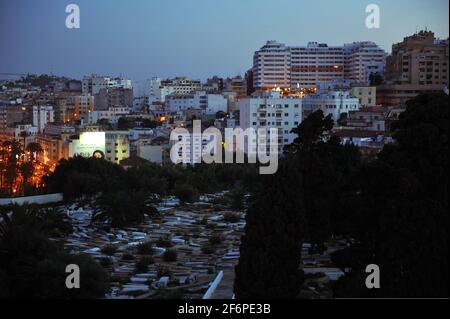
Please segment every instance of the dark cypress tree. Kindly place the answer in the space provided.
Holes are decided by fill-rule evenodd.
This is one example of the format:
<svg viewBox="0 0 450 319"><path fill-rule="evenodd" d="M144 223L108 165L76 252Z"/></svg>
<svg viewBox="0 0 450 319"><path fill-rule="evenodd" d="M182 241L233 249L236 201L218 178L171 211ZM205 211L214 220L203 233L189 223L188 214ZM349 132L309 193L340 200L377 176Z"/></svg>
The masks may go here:
<svg viewBox="0 0 450 319"><path fill-rule="evenodd" d="M348 250L335 254L334 259L343 267L351 267L352 271L337 283L335 291L337 297L448 297L449 250L448 177L448 126L448 96L441 94L437 95L422 95L410 101L407 109L393 126L396 143L384 148L376 161L365 165L361 171L357 191L352 201L352 209L347 222L349 235L355 239L355 244ZM365 287L365 277L364 270L367 264L378 264L381 272L381 289L369 290Z"/></svg>
<svg viewBox="0 0 450 319"><path fill-rule="evenodd" d="M253 203L248 211L245 235L242 240L240 262L236 269L235 293L238 298L294 298L298 296L302 282L302 274L299 270L301 259L301 246L305 239L321 247L331 234L331 212L343 182L342 176L349 171L349 163L358 163L359 159L357 149L341 146L339 141L327 136L328 132L334 125L330 117L324 117L323 112L319 111L312 114L293 131L299 135L293 144L286 148L286 156L280 164L279 170L275 175L263 178L262 189L253 196Z"/></svg>
<svg viewBox="0 0 450 319"><path fill-rule="evenodd" d="M245 234L242 239L241 252L239 264L236 268L235 293L238 299L247 299L252 298L263 299L294 298L298 295L302 282L302 273L299 269L301 257L302 238L304 234L303 203L302 193L298 193L298 186L301 182L302 177L299 173L296 160L284 160L280 165L278 172L274 176L264 177L263 187L256 196L247 213L247 222Z"/></svg>

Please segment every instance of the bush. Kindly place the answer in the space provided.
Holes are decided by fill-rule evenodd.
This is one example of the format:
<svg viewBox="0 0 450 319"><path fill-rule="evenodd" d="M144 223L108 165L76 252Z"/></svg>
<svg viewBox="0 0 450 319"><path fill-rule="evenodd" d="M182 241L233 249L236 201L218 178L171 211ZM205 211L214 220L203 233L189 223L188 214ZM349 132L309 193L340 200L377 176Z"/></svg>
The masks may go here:
<svg viewBox="0 0 450 319"><path fill-rule="evenodd" d="M117 251L117 247L113 245L107 245L105 246L101 249L101 251L102 253L109 256L113 256Z"/></svg>
<svg viewBox="0 0 450 319"><path fill-rule="evenodd" d="M103 257L98 260L100 264L103 268L107 268L111 266L112 265L112 261L111 258L107 257Z"/></svg>
<svg viewBox="0 0 450 319"><path fill-rule="evenodd" d="M137 253L140 255L151 255L154 253L153 248L153 244L150 242L144 242L146 243L142 243L138 245L137 246Z"/></svg>
<svg viewBox="0 0 450 319"><path fill-rule="evenodd" d="M173 247L173 244L169 238L165 237L160 237L156 242L156 243L158 247L169 248Z"/></svg>
<svg viewBox="0 0 450 319"><path fill-rule="evenodd" d="M170 250L165 251L162 257L165 262L174 262L176 261L178 256L177 251L173 249L168 249Z"/></svg>
<svg viewBox="0 0 450 319"><path fill-rule="evenodd" d="M228 212L230 213L226 213L223 217L225 222L234 223L235 223L239 222L241 218L239 214Z"/></svg>
<svg viewBox="0 0 450 319"><path fill-rule="evenodd" d="M148 272L149 266L150 265L154 263L154 261L152 257L143 257L136 263L135 268L136 273L144 273Z"/></svg>
<svg viewBox="0 0 450 319"><path fill-rule="evenodd" d="M207 217L203 217L203 219L198 223L201 225L202 225L206 226L208 223L208 218Z"/></svg>
<svg viewBox="0 0 450 319"><path fill-rule="evenodd" d="M183 203L192 203L198 200L199 196L198 192L191 186L187 184L183 184L181 185L176 185L174 191L174 195L179 198L180 202Z"/></svg>
<svg viewBox="0 0 450 319"><path fill-rule="evenodd" d="M210 223L204 227L207 229L212 230L214 230L216 228L216 224L214 223Z"/></svg>
<svg viewBox="0 0 450 319"><path fill-rule="evenodd" d="M157 277L159 278L167 276L167 277L171 278L172 276L172 271L168 268L162 265L159 265L157 268Z"/></svg>
<svg viewBox="0 0 450 319"><path fill-rule="evenodd" d="M125 252L122 256L122 260L125 261L130 261L135 259L135 258L132 254L126 253Z"/></svg>
<svg viewBox="0 0 450 319"><path fill-rule="evenodd" d="M201 249L202 253L207 254L211 254L215 253L215 249L212 245L208 244L206 244L201 247Z"/></svg>
<svg viewBox="0 0 450 319"><path fill-rule="evenodd" d="M209 243L211 246L215 246L220 245L223 241L223 239L219 236L213 236L209 238Z"/></svg>
<svg viewBox="0 0 450 319"><path fill-rule="evenodd" d="M231 194L231 205L232 209L239 210L243 209L244 207L245 191L241 188L236 188Z"/></svg>

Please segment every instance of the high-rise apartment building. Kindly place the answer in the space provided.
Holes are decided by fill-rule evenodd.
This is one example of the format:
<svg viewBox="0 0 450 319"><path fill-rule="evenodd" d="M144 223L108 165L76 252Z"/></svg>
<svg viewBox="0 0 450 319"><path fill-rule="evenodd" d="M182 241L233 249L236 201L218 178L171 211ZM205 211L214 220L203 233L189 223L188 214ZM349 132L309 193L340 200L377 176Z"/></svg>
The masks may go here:
<svg viewBox="0 0 450 319"><path fill-rule="evenodd" d="M421 31L411 36L405 37L403 41L392 46L392 54L387 58L386 75L386 84L377 88L377 94L378 104L393 106L403 104L408 100L420 93L443 91L449 84L449 51L448 40L442 40L436 39L434 33L430 31Z"/></svg>
<svg viewBox="0 0 450 319"><path fill-rule="evenodd" d="M366 41L364 42L356 42L344 45L345 60L344 73L345 79L353 80L357 83L366 84L370 84L370 75L377 73L383 76L386 63L386 52L373 42Z"/></svg>
<svg viewBox="0 0 450 319"><path fill-rule="evenodd" d="M163 87L170 87L173 89L173 93L179 95L190 94L198 90L201 90L202 86L201 81L199 80L191 80L185 77L178 77L174 79L172 79L162 80L160 85Z"/></svg>
<svg viewBox="0 0 450 319"><path fill-rule="evenodd" d="M253 65L254 87L259 90L272 89L275 87L286 88L291 88L291 53L289 48L285 44L281 44L275 41L268 41L261 49L255 52L253 60Z"/></svg>
<svg viewBox="0 0 450 319"><path fill-rule="evenodd" d="M274 128L278 129L278 139L279 153L282 153L283 147L293 142L296 136L291 132L293 128L297 127L302 121L302 99L292 98L281 98L277 92L264 93L261 97L246 98L239 101L240 107L240 127L244 130L251 128L257 130L261 128L266 129L268 133L270 128Z"/></svg>
<svg viewBox="0 0 450 319"><path fill-rule="evenodd" d="M367 83L371 73L383 73L386 54L374 42L361 42L339 46L329 46L323 43L311 42L305 47L290 47L275 41L268 41L263 47L254 53L253 74L253 83L256 90L269 90L278 87L282 89L314 89L318 83L336 80L352 79L358 82Z"/></svg>
<svg viewBox="0 0 450 319"><path fill-rule="evenodd" d="M322 110L325 116L331 115L334 122L337 123L343 113L347 114L352 111L356 111L360 109L359 99L355 97L348 91L329 91L329 92L313 95L306 96L303 100L304 114L305 117L310 114L318 110Z"/></svg>
<svg viewBox="0 0 450 319"><path fill-rule="evenodd" d="M54 121L54 114L53 107L51 106L34 106L33 109L33 126L37 127L38 128L38 132L41 133L45 130L45 126L49 123L53 123Z"/></svg>

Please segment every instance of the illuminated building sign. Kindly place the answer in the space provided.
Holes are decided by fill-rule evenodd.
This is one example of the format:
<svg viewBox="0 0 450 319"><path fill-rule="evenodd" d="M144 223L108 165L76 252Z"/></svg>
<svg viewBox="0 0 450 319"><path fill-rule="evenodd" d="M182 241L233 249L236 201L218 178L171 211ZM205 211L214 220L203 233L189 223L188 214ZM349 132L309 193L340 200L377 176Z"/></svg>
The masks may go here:
<svg viewBox="0 0 450 319"><path fill-rule="evenodd" d="M85 132L80 134L80 139L77 141L73 141L71 150L70 155L72 157L78 155L85 157L92 157L103 158L105 153L105 145L106 141L105 132Z"/></svg>

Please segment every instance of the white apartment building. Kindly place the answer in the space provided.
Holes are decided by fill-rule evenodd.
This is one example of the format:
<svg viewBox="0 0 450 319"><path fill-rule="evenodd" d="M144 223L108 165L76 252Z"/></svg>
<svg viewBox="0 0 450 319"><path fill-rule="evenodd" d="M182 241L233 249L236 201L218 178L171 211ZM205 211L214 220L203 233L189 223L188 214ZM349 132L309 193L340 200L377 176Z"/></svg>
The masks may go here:
<svg viewBox="0 0 450 319"><path fill-rule="evenodd" d="M317 94L322 94L327 93L331 91L349 91L352 96L356 97L359 101L360 107L372 107L376 106L376 99L377 91L375 86L366 85L358 83L354 80L332 80L334 81L322 82L317 85Z"/></svg>
<svg viewBox="0 0 450 319"><path fill-rule="evenodd" d="M15 127L9 127L5 128L0 131L0 143L7 141L16 140L21 143L22 147L26 147L30 143L36 141L36 137L38 133L37 127L28 124L26 125L18 125Z"/></svg>
<svg viewBox="0 0 450 319"><path fill-rule="evenodd" d="M55 121L54 116L54 111L52 106L33 106L33 126L37 127L38 128L38 132L40 133L44 132L45 127L48 123L52 123Z"/></svg>
<svg viewBox="0 0 450 319"><path fill-rule="evenodd" d="M227 112L228 104L228 100L223 95L217 94L208 94L203 91L198 91L193 94L189 95L172 95L167 98L167 108L169 112L183 112L189 109L200 109L204 115L213 115L220 111Z"/></svg>
<svg viewBox="0 0 450 319"><path fill-rule="evenodd" d="M150 81L149 86L149 90L148 94L149 98L149 102L150 104L156 102L165 102L168 95L177 93L176 92L175 87L171 86L163 86L162 83L162 79L158 77L153 77Z"/></svg>
<svg viewBox="0 0 450 319"><path fill-rule="evenodd" d="M278 136L279 152L281 153L284 146L292 143L296 137L296 134L291 133L292 129L298 126L302 121L302 99L294 98L280 98L278 93L270 92L261 97L241 99L239 103L240 107L240 126L244 131L248 128L252 128L256 130L260 128L265 128L268 133L270 128L278 128Z"/></svg>
<svg viewBox="0 0 450 319"><path fill-rule="evenodd" d="M201 81L199 80L191 80L185 77L178 77L174 79L172 79L162 80L160 84L161 87L170 87L174 94L181 95L191 94L196 91L201 90L202 86Z"/></svg>
<svg viewBox="0 0 450 319"><path fill-rule="evenodd" d="M375 73L384 74L385 67L386 63L387 53L376 44L374 42L367 41L363 42L356 42L344 45L345 57L345 79L355 80L357 83L366 84L370 84L370 74Z"/></svg>
<svg viewBox="0 0 450 319"><path fill-rule="evenodd" d="M351 93L347 91L328 91L330 92L315 95L311 95L307 96L303 99L304 115L306 117L310 114L318 110L322 110L325 116L332 115L335 125L340 118L342 113L350 113L348 112L359 110L360 106L359 103L359 99L351 95Z"/></svg>
<svg viewBox="0 0 450 319"><path fill-rule="evenodd" d="M327 44L314 42L309 42L306 47L291 47L291 88L305 88L309 89L314 88L318 83L335 79L344 79L344 51L342 47L327 46Z"/></svg>
<svg viewBox="0 0 450 319"><path fill-rule="evenodd" d="M339 79L352 79L366 84L371 73L378 72L382 74L384 69L386 53L373 42L361 42L340 46L329 46L323 43L309 42L307 46L300 46L290 47L275 41L268 41L261 49L255 52L253 65L254 87L258 90L267 90L275 88L312 89L316 87L318 83Z"/></svg>
<svg viewBox="0 0 450 319"><path fill-rule="evenodd" d="M254 86L257 89L273 89L274 87L287 88L291 88L291 53L289 48L284 44L279 43L275 41L268 41L261 49L255 52L253 59L253 64Z"/></svg>
<svg viewBox="0 0 450 319"><path fill-rule="evenodd" d="M106 110L104 110L94 111L89 113L89 124L94 124L98 122L100 120L106 120L111 124L117 124L120 118L128 115L131 113L131 109L128 107L110 107Z"/></svg>
<svg viewBox="0 0 450 319"><path fill-rule="evenodd" d="M106 160L110 161L117 164L120 164L120 161L130 157L130 142L128 136L128 131L106 131L105 134L106 141L105 150L105 156Z"/></svg>
<svg viewBox="0 0 450 319"><path fill-rule="evenodd" d="M214 143L216 150L222 147L223 137L221 133L211 134L194 133L192 129L184 129L184 132L176 132L175 137L175 140L170 140L170 151L177 152L179 164L180 163L193 165L201 163L202 159L203 153L208 151L210 146ZM171 155L171 160L174 160ZM174 138L172 135L171 138Z"/></svg>
<svg viewBox="0 0 450 319"><path fill-rule="evenodd" d="M94 95L98 94L101 89L113 88L114 87L119 87L127 89L132 89L132 81L127 79L121 78L112 79L111 77L100 76L96 75L87 76L83 77L82 84L82 91L83 95L88 95L86 94Z"/></svg>
<svg viewBox="0 0 450 319"><path fill-rule="evenodd" d="M305 47L289 47L274 41L269 41L260 50L255 52L254 57L253 73L254 77L254 88L261 90L272 89L276 87L297 89L302 88L314 88L318 83L338 78L343 80L344 76L344 51L342 47L330 47L326 44L311 42Z"/></svg>

